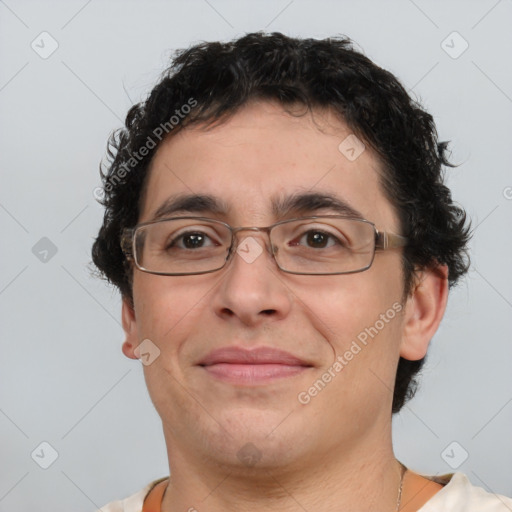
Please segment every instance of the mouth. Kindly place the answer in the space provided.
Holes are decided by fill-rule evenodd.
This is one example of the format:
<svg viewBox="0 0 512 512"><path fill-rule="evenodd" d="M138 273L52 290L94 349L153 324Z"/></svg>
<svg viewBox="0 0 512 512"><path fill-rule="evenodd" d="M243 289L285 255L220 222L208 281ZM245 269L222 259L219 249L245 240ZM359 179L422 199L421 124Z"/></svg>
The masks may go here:
<svg viewBox="0 0 512 512"><path fill-rule="evenodd" d="M264 384L274 380L296 376L311 368L311 364L287 352L269 347L261 347L250 350L238 347L225 347L213 351L206 356L199 364L209 375L219 380L233 384L248 385Z"/></svg>

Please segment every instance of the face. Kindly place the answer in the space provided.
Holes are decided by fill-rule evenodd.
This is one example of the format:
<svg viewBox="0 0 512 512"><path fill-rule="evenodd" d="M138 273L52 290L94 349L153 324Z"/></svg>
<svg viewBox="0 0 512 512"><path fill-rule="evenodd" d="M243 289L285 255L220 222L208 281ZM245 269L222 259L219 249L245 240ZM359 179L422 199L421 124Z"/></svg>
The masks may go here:
<svg viewBox="0 0 512 512"><path fill-rule="evenodd" d="M292 275L280 271L268 249L269 240L266 232L239 232L239 246L251 252L255 245L243 245L250 236L264 250L253 259L236 252L224 269L209 274L186 276L157 276L134 269L133 284L134 309L124 304L125 354L134 358L134 348L145 339L151 340L152 352L160 355L144 368L149 393L163 422L167 445L173 456L243 466L252 455L262 466L296 465L338 457L357 446L377 446L385 432L389 433L392 391L407 319L401 304L403 289L400 249L378 252L370 269L360 273L325 276ZM310 215L335 215L341 213L333 201L318 200L306 208L294 208L293 199L305 195L334 199L375 224L379 230L400 233L397 216L379 184L379 161L368 147L356 160L347 158L337 147L351 132L329 112L297 117L285 113L282 107L269 103L253 103L219 126L209 130L193 127L170 138L158 149L151 166L139 222L151 221L162 207L183 196L206 195L214 199L217 206L190 200L184 209L167 213L168 218L189 215L218 219L234 226L268 226L281 220ZM275 206L289 204L288 210Z"/></svg>

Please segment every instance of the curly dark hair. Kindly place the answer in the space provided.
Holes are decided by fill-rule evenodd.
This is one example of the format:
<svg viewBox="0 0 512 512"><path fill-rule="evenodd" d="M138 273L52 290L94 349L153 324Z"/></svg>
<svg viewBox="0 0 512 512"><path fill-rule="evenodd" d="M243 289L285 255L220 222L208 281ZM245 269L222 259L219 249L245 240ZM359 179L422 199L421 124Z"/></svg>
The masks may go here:
<svg viewBox="0 0 512 512"><path fill-rule="evenodd" d="M133 106L127 114L125 126L112 134L108 143L106 161L100 167L105 193L102 203L106 208L102 227L92 249L93 261L101 273L120 290L123 297L132 301L131 279L133 270L121 250L120 237L123 229L135 226L138 222L141 199L149 164L161 141L187 126L198 123L208 126L222 122L251 100L277 101L287 109L301 104L307 112L317 108L327 108L336 113L356 135L373 149L380 159L382 168L381 179L384 193L396 210L402 232L410 240L403 253L404 297L411 291L416 270L446 264L449 270L449 283L452 287L469 268L467 245L471 231L464 210L453 203L449 189L443 183L443 166L451 166L447 156L447 143L439 142L433 118L406 91L394 75L378 66L354 48L350 39L342 36L320 40L292 38L279 33L266 34L258 31L230 42L203 43L176 52L174 59L146 100ZM411 361L399 358L391 412L397 413L416 392L417 375L425 360Z"/></svg>

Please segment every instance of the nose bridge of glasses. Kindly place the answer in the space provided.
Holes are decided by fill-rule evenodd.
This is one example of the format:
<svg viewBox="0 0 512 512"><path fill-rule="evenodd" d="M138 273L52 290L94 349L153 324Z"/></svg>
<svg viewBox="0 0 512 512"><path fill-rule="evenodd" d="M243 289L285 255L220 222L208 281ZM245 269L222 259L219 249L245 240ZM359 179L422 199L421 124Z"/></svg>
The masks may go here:
<svg viewBox="0 0 512 512"><path fill-rule="evenodd" d="M264 247L270 252L272 252L272 245L270 241L270 237L271 227L256 227L250 226L248 227L239 227L231 229L233 239L232 244L233 250L237 250L236 249L240 243L251 235L244 236L240 236L240 232L252 232L256 234L259 233L266 233L268 237L257 236L257 238L264 238Z"/></svg>

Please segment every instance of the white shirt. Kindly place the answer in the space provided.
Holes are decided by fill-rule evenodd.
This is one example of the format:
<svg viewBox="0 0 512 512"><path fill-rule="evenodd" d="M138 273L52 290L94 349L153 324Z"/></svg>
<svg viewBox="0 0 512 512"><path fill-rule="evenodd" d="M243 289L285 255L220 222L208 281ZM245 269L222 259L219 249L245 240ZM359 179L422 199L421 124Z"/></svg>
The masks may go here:
<svg viewBox="0 0 512 512"><path fill-rule="evenodd" d="M472 485L465 474L458 472L453 474L449 474L438 477L424 477L446 485L421 507L418 512L512 512L512 498L487 492L482 488ZM150 490L159 480L153 482L137 493L123 500L112 502L96 512L142 512L143 501Z"/></svg>

